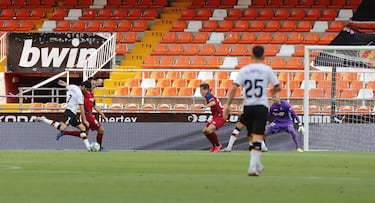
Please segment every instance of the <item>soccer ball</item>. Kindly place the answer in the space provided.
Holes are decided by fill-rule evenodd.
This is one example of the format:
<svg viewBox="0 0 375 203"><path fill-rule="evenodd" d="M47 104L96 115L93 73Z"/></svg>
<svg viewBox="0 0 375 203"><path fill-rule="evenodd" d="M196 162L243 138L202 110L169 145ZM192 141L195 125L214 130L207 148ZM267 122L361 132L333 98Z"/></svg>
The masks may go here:
<svg viewBox="0 0 375 203"><path fill-rule="evenodd" d="M92 142L90 145L91 151L96 152L100 150L100 144L96 142Z"/></svg>

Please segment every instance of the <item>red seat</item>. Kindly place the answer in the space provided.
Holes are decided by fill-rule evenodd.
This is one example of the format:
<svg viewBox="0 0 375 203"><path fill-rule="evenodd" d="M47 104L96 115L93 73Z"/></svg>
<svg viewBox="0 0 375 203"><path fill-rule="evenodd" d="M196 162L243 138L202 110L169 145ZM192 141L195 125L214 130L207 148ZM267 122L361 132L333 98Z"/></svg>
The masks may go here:
<svg viewBox="0 0 375 203"><path fill-rule="evenodd" d="M137 6L138 0L125 0L121 5L122 8L135 8Z"/></svg>
<svg viewBox="0 0 375 203"><path fill-rule="evenodd" d="M28 32L34 29L34 25L32 21L28 20L21 20L21 22L20 22L18 27L17 27L16 31L23 32Z"/></svg>
<svg viewBox="0 0 375 203"><path fill-rule="evenodd" d="M337 16L337 11L334 9L325 9L323 12L321 17L320 18L321 21L334 21L334 20Z"/></svg>
<svg viewBox="0 0 375 203"><path fill-rule="evenodd" d="M53 20L64 20L65 16L66 17L68 13L67 9L60 8L56 8L53 12L51 17L48 19Z"/></svg>
<svg viewBox="0 0 375 203"><path fill-rule="evenodd" d="M131 9L128 11L128 15L125 18L125 19L130 20L135 20L140 19L140 18L142 14L142 10L140 9Z"/></svg>
<svg viewBox="0 0 375 203"><path fill-rule="evenodd" d="M70 21L66 21L62 20L63 21L58 21L56 26L57 27L52 30L55 32L64 32L69 31L71 26Z"/></svg>
<svg viewBox="0 0 375 203"><path fill-rule="evenodd" d="M3 0L1 1L0 2L0 9L5 9L9 6L11 5L11 0Z"/></svg>
<svg viewBox="0 0 375 203"><path fill-rule="evenodd" d="M263 32L277 32L280 27L280 21L268 21L264 27L263 30Z"/></svg>
<svg viewBox="0 0 375 203"><path fill-rule="evenodd" d="M337 9L344 8L345 4L346 4L346 0L334 0L333 2L332 0L328 6L330 8L335 8Z"/></svg>
<svg viewBox="0 0 375 203"><path fill-rule="evenodd" d="M340 32L344 27L344 22L342 21L332 21L332 23L331 21L327 30L326 28L326 32Z"/></svg>
<svg viewBox="0 0 375 203"><path fill-rule="evenodd" d="M183 52L182 51L181 55L191 55L189 56L197 55L197 53L198 53L200 49L198 44L187 44L189 45L185 45Z"/></svg>
<svg viewBox="0 0 375 203"><path fill-rule="evenodd" d="M175 41L175 43L181 43L186 44L190 43L193 38L193 34L190 32L181 32L178 37Z"/></svg>
<svg viewBox="0 0 375 203"><path fill-rule="evenodd" d="M261 32L263 30L264 26L264 22L262 21L252 21L247 30L249 32Z"/></svg>
<svg viewBox="0 0 375 203"><path fill-rule="evenodd" d="M244 20L253 20L257 18L258 16L258 10L256 9L246 9L244 12L243 16L239 19Z"/></svg>
<svg viewBox="0 0 375 203"><path fill-rule="evenodd" d="M85 21L74 21L70 29L71 32L79 32L84 31L84 30L86 26Z"/></svg>
<svg viewBox="0 0 375 203"><path fill-rule="evenodd" d="M314 4L315 0L302 0L304 1L300 1L298 5L297 6L297 7L304 8L311 8Z"/></svg>
<svg viewBox="0 0 375 203"><path fill-rule="evenodd" d="M315 1L312 7L323 8L324 8L328 7L331 1L327 0L315 0Z"/></svg>
<svg viewBox="0 0 375 203"><path fill-rule="evenodd" d="M230 9L227 16L223 19L228 20L237 20L241 18L242 16L242 10L240 9Z"/></svg>
<svg viewBox="0 0 375 203"><path fill-rule="evenodd" d="M141 17L139 18L142 20L153 20L158 17L158 10L156 9L146 9L143 13Z"/></svg>
<svg viewBox="0 0 375 203"><path fill-rule="evenodd" d="M83 15L78 18L81 20L91 20L95 18L97 14L97 13L96 9L85 9L82 14Z"/></svg>
<svg viewBox="0 0 375 203"><path fill-rule="evenodd" d="M272 9L261 9L259 12L259 14L257 18L257 20L271 20L274 15L274 10Z"/></svg>
<svg viewBox="0 0 375 203"><path fill-rule="evenodd" d="M205 43L208 39L208 33L206 32L199 32L195 34L193 40L192 39L191 43Z"/></svg>
<svg viewBox="0 0 375 203"><path fill-rule="evenodd" d="M113 12L113 13L111 17L112 20L122 20L126 18L127 14L127 10L125 9L115 9Z"/></svg>
<svg viewBox="0 0 375 203"><path fill-rule="evenodd" d="M283 21L280 26L279 31L280 32L293 32L296 27L296 21Z"/></svg>
<svg viewBox="0 0 375 203"><path fill-rule="evenodd" d="M300 0L284 0L283 6L282 4L281 7L285 7L292 8L297 6L299 1Z"/></svg>
<svg viewBox="0 0 375 203"><path fill-rule="evenodd" d="M321 14L321 13L320 9L308 9L306 12L306 14L304 18L304 20L318 20L320 18Z"/></svg>
<svg viewBox="0 0 375 203"><path fill-rule="evenodd" d="M5 21L2 28L1 29L1 30L6 31L15 31L18 27L18 21L16 20L7 20L9 21Z"/></svg>
<svg viewBox="0 0 375 203"><path fill-rule="evenodd" d="M133 26L130 30L130 31L135 32L144 32L147 28L148 30L148 25L147 21L140 21L138 20L134 22Z"/></svg>
<svg viewBox="0 0 375 203"><path fill-rule="evenodd" d="M299 21L294 31L297 32L309 32L311 30L312 26L312 22L310 21Z"/></svg>
<svg viewBox="0 0 375 203"><path fill-rule="evenodd" d="M219 21L218 25L215 31L218 32L227 32L231 30L233 26L233 21L225 20L223 21Z"/></svg>
<svg viewBox="0 0 375 203"><path fill-rule="evenodd" d="M136 32L127 32L124 34L124 38L123 43L133 43L137 41L138 40L138 36Z"/></svg>
<svg viewBox="0 0 375 203"><path fill-rule="evenodd" d="M153 0L139 0L136 6L139 8L147 8L151 5L152 5Z"/></svg>
<svg viewBox="0 0 375 203"><path fill-rule="evenodd" d="M196 17L195 15L194 20L207 20L211 17L212 13L210 9L199 9L197 12Z"/></svg>
<svg viewBox="0 0 375 203"><path fill-rule="evenodd" d="M196 16L196 12L195 9L187 9L183 11L180 18L178 19L183 20L191 20Z"/></svg>
<svg viewBox="0 0 375 203"><path fill-rule="evenodd" d="M168 0L154 0L152 4L151 3L150 8L163 8L167 6L168 2Z"/></svg>
<svg viewBox="0 0 375 203"><path fill-rule="evenodd" d="M233 28L232 29L233 32L246 32L246 31L249 27L249 22L246 20L240 20L236 21Z"/></svg>
<svg viewBox="0 0 375 203"><path fill-rule="evenodd" d="M75 8L89 8L92 4L92 0L79 0L77 6L76 4Z"/></svg>
<svg viewBox="0 0 375 203"><path fill-rule="evenodd" d="M289 10L287 9L277 9L274 16L271 18L274 20L286 20L288 18L289 14Z"/></svg>
<svg viewBox="0 0 375 203"><path fill-rule="evenodd" d="M87 27L85 27L84 31L89 32L98 32L100 28L101 24L100 21L92 20L88 22Z"/></svg>
<svg viewBox="0 0 375 203"><path fill-rule="evenodd" d="M287 39L287 35L286 33L282 33L278 32L279 33L274 33L272 40L268 43L273 44L283 44L285 43Z"/></svg>
<svg viewBox="0 0 375 203"><path fill-rule="evenodd" d="M122 4L122 0L107 0L107 4L103 7L106 8L119 8Z"/></svg>
<svg viewBox="0 0 375 203"><path fill-rule="evenodd" d="M222 42L224 44L236 44L239 40L241 38L240 33L236 32L232 33L226 33L225 38Z"/></svg>
<svg viewBox="0 0 375 203"><path fill-rule="evenodd" d="M116 30L117 26L116 22L115 21L107 20L105 22L104 20L102 27L100 29L101 32L114 32Z"/></svg>
<svg viewBox="0 0 375 203"><path fill-rule="evenodd" d="M290 17L289 15L288 20L302 20L304 18L305 14L305 10L303 9L293 9L292 11L291 9Z"/></svg>
<svg viewBox="0 0 375 203"><path fill-rule="evenodd" d="M0 20L8 20L12 19L15 15L15 13L14 9L3 9L1 12L0 16Z"/></svg>
<svg viewBox="0 0 375 203"><path fill-rule="evenodd" d="M131 21L123 20L124 21L120 21L116 29L114 30L117 32L125 32L129 31L132 27L132 25Z"/></svg>
<svg viewBox="0 0 375 203"><path fill-rule="evenodd" d="M28 19L29 15L30 17L30 13L29 9L18 9L16 15L14 19L20 20L24 20Z"/></svg>
<svg viewBox="0 0 375 203"><path fill-rule="evenodd" d="M267 7L270 8L280 8L283 4L283 0L269 0Z"/></svg>
<svg viewBox="0 0 375 203"><path fill-rule="evenodd" d="M13 0L13 3L7 7L9 8L13 8L18 9L23 8L26 4L26 0Z"/></svg>
<svg viewBox="0 0 375 203"><path fill-rule="evenodd" d="M214 32L216 29L218 25L218 22L217 21L209 20L208 21L204 21L203 25L201 29L198 30L201 32Z"/></svg>
<svg viewBox="0 0 375 203"><path fill-rule="evenodd" d="M44 9L37 8L33 8L35 9L32 9L29 18L28 16L28 20L39 20L43 18L44 16L45 18L45 14Z"/></svg>
<svg viewBox="0 0 375 203"><path fill-rule="evenodd" d="M255 8L262 8L266 6L267 6L268 2L268 0L253 0L251 5L250 6L250 7Z"/></svg>
<svg viewBox="0 0 375 203"><path fill-rule="evenodd" d="M185 28L186 29L187 28L187 24L186 21L178 20L179 21L175 21L173 24L171 29L169 30L172 32L183 32Z"/></svg>
<svg viewBox="0 0 375 203"><path fill-rule="evenodd" d="M95 19L100 20L107 20L111 19L112 14L112 10L107 8L105 9L100 9L97 15L96 17L95 15Z"/></svg>

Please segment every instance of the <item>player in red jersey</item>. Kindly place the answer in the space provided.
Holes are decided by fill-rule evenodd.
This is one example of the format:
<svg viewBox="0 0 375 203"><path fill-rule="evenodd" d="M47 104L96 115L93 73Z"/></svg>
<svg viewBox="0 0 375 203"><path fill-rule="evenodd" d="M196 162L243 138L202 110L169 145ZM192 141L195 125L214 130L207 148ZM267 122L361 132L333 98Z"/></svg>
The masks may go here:
<svg viewBox="0 0 375 203"><path fill-rule="evenodd" d="M212 144L212 147L210 148L210 152L218 152L221 150L222 146L219 142L217 135L215 132L216 130L221 128L226 122L226 121L223 116L223 109L219 100L210 92L210 88L208 84L205 83L200 85L200 91L201 95L205 98L207 103L203 108L205 108L210 107L212 114L213 118L212 120L207 122L206 126L204 127L202 131L203 133L208 139Z"/></svg>
<svg viewBox="0 0 375 203"><path fill-rule="evenodd" d="M92 91L98 84L98 83L97 79L93 78L89 78L88 81L90 81L92 86L91 90L84 93L84 109L86 118L89 124L89 126L85 125L85 126L87 130L87 135L89 130L96 131L97 131L96 141L100 144L101 148L100 151L107 151L102 147L102 143L104 131L104 129L100 122L97 120L93 112L93 109L95 109L101 117L105 120L107 120L107 118L98 105L97 107L95 100L94 95ZM78 131L64 131L61 135L56 138L58 139L64 135L80 136Z"/></svg>

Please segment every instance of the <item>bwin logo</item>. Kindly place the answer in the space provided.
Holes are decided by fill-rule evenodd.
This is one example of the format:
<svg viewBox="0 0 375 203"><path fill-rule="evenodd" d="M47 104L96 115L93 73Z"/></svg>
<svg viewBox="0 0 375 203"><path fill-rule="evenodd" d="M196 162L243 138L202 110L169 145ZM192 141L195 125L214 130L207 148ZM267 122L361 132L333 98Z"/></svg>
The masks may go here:
<svg viewBox="0 0 375 203"><path fill-rule="evenodd" d="M80 43L78 38L73 38L71 43L74 48L62 48L54 47L50 49L50 47L46 47L42 48L34 47L32 45L32 39L25 40L20 59L19 66L27 68L35 66L40 59L41 61L42 68L53 67L61 67L61 65L67 57L66 68L84 68L84 62L88 56L92 55L96 50L95 48L77 48ZM93 55L93 60L90 60L88 66L93 67L96 62L96 55ZM77 61L77 65L74 63ZM78 62L77 60L78 56Z"/></svg>

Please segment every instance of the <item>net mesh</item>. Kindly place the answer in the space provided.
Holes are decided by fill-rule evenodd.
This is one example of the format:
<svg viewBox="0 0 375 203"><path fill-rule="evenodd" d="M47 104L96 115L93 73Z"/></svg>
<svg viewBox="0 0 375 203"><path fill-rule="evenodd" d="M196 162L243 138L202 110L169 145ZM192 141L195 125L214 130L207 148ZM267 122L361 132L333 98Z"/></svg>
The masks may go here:
<svg viewBox="0 0 375 203"><path fill-rule="evenodd" d="M373 133L375 129L373 123L375 123L374 110L374 104L375 74L374 63L375 51L373 47L329 47L325 46L319 47L316 46L312 47L307 47L308 53L307 57L309 65L304 67L309 79L309 88L308 95L304 95L305 105L309 109L304 111L304 115L308 115L304 121L308 121L308 130L305 135L304 144L311 150L339 150L362 151L375 151Z"/></svg>

